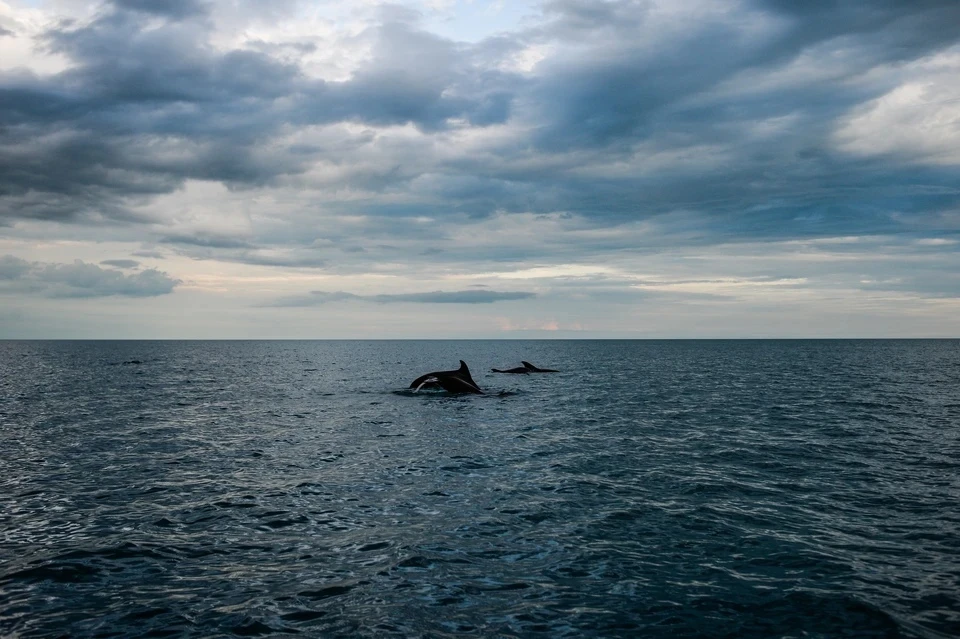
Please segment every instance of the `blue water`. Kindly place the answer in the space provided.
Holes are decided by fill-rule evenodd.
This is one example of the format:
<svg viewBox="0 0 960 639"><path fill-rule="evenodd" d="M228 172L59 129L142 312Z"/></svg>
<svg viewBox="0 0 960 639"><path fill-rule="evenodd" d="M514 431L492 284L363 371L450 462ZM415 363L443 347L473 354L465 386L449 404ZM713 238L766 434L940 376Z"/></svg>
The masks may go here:
<svg viewBox="0 0 960 639"><path fill-rule="evenodd" d="M960 340L902 341L594 341L0 342L0 637L277 636L296 633L313 637L960 637ZM405 389L420 373L454 368L464 358L487 395L458 396ZM521 377L487 372L519 365L521 359L562 372Z"/></svg>

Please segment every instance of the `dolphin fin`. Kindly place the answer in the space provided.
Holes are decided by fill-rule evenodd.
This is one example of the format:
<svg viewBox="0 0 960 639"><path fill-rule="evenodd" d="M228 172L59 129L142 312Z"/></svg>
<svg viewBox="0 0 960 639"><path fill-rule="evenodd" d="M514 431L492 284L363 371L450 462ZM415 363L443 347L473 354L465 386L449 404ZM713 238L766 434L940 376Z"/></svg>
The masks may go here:
<svg viewBox="0 0 960 639"><path fill-rule="evenodd" d="M457 372L467 380L475 387L479 390L478 386L471 376L469 369L466 363L462 360L460 360L461 366Z"/></svg>
<svg viewBox="0 0 960 639"><path fill-rule="evenodd" d="M546 373L553 372L560 372L555 369L548 369L540 368L526 361L522 361L523 366L528 370L534 372Z"/></svg>
<svg viewBox="0 0 960 639"><path fill-rule="evenodd" d="M413 392L417 392L425 385L429 383L433 383L438 381L436 377L432 377L426 376L426 378L417 386Z"/></svg>

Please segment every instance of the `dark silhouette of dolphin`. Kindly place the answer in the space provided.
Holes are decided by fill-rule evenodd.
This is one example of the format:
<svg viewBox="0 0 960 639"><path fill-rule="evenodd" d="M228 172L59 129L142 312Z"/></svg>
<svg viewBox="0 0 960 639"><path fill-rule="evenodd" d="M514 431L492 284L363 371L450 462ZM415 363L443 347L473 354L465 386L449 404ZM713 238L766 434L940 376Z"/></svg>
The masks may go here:
<svg viewBox="0 0 960 639"><path fill-rule="evenodd" d="M491 372L503 373L520 374L528 374L530 371L526 367L517 367L503 370L494 368L491 369Z"/></svg>
<svg viewBox="0 0 960 639"><path fill-rule="evenodd" d="M460 369L450 371L436 371L420 376L411 383L409 387L417 391L424 387L434 387L439 386L451 393L465 393L484 394L472 378L466 363L460 359Z"/></svg>
<svg viewBox="0 0 960 639"><path fill-rule="evenodd" d="M539 368L528 362L522 360L521 364L522 363L527 372L547 373L552 372L560 372L554 369L549 369Z"/></svg>

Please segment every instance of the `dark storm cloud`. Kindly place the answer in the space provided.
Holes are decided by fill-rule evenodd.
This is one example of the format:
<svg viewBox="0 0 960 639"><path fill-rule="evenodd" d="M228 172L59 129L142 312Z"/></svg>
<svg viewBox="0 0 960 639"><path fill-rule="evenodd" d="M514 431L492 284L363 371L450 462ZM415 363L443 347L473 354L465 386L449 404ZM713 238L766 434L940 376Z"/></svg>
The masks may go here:
<svg viewBox="0 0 960 639"><path fill-rule="evenodd" d="M635 36L648 18L650 3L643 1L556 0L545 4L549 22L535 34L535 39L554 40L576 47L573 53L542 62L545 72L539 75L535 90L548 132L562 134L560 142L545 135L543 144L603 144L625 136L646 136L661 117L708 116L707 122L819 108L840 109L866 96L834 82L820 86L802 83L779 88L750 103L748 91L707 105L706 111L681 106L680 102L739 74L780 68L806 53L845 53L845 57L823 60L850 79L881 64L914 60L960 41L955 25L960 21L960 5L950 0L909 3L896 0L877 0L855 3L832 2L794 3L781 0L757 0L751 4L760 15L785 20L787 25L772 25L761 34L746 35L737 20L722 22L713 17L682 16L690 22L672 38L659 41L654 52ZM583 48L592 38L597 44Z"/></svg>
<svg viewBox="0 0 960 639"><path fill-rule="evenodd" d="M523 300L537 297L533 292L503 292L484 290L465 290L449 292L436 291L425 293L358 295L340 291L335 292L311 291L309 295L295 296L281 299L269 304L270 307L298 307L315 306L339 301L356 300L388 304L393 303L452 304L488 304L503 301Z"/></svg>
<svg viewBox="0 0 960 639"><path fill-rule="evenodd" d="M903 68L960 42L960 3L950 0L791 3L784 0L755 0L728 10L682 15L670 24L644 0L556 0L546 3L539 23L468 46L425 32L411 11L390 6L360 38L370 44L369 56L348 79L336 82L307 77L295 57L317 51L315 44L250 42L245 50L222 51L213 46L209 5L195 0L116 0L89 22L51 28L42 44L73 63L65 71L45 77L15 71L0 78L0 218L113 223L158 222L131 215L129 206L178 189L189 179L223 182L233 190L280 184L322 161L340 170L331 186L363 192L366 197L323 202L325 212L385 218L430 216L438 229L473 222L498 212L571 213L600 228L647 218L661 223L662 239L691 244L910 231L916 220L960 207L959 170L892 153L857 158L838 149L833 135L846 116L904 82ZM219 238L158 231L153 241L210 251L203 256L278 265L324 263L311 257L276 258L263 238ZM304 126L355 122L372 127L413 124L427 140L386 142L370 130L348 134L336 143L276 142ZM506 122L512 132L474 152L455 153L453 133L461 127L487 127ZM429 250L442 232L412 229L408 236L431 242L413 252L424 260L458 260L464 252ZM528 72L511 72L508 62L530 45L550 52ZM499 257L522 258L515 246ZM357 250L357 242L342 237L341 246Z"/></svg>
<svg viewBox="0 0 960 639"><path fill-rule="evenodd" d="M500 199L501 209L568 210L598 218L635 218L675 209L710 212L727 234L790 237L873 230L897 231L889 216L903 204L919 214L960 204L957 192L910 199L895 195L918 185L949 185L958 179L956 168L915 168L896 158L858 159L836 151L830 137L839 119L852 108L893 88L895 80L859 84L854 81L880 65L913 61L960 40L957 30L943 27L960 22L960 6L955 2L847 4L834 16L829 5L783 16L779 6L758 4L758 10L787 21L789 26L751 38L742 35L735 20L723 23L706 19L659 43L654 52L633 34L647 17L647 3L626 1L601 3L569 0L547 4L550 21L534 37L574 45L573 53L542 61L530 93L538 125L533 140L543 155L583 156L585 162L629 160L639 154L674 152L707 159L707 164L638 170L631 176L577 178L555 171L555 178L512 172L508 161L494 177L538 186L536 194L524 201L508 197ZM801 74L795 81L764 85L756 81L768 74L790 74L790 64L823 65L835 74ZM750 136L760 123L790 117L790 126L753 140ZM708 162L711 148L729 156L723 161ZM495 168L487 164L479 173Z"/></svg>
<svg viewBox="0 0 960 639"><path fill-rule="evenodd" d="M728 43L736 37L734 26L707 22L694 25L675 41L665 43L653 54L634 37L648 14L648 3L625 1L595 3L585 0L564 0L546 3L546 11L551 20L538 36L545 40L556 40L568 46L578 46L575 52L543 61L532 93L541 125L536 141L544 151L554 151L582 147L612 146L626 152L638 138L649 138L657 115L670 104L715 84L722 76L738 71L740 54ZM583 42L597 42L584 49Z"/></svg>
<svg viewBox="0 0 960 639"><path fill-rule="evenodd" d="M96 265L77 260L70 264L63 264L32 262L8 255L0 258L0 293L35 294L58 298L75 298L119 296L128 297L151 297L171 293L181 281L155 269L148 269L128 275L114 269L103 269Z"/></svg>
<svg viewBox="0 0 960 639"><path fill-rule="evenodd" d="M199 2L153 2L116 1L89 24L68 24L50 30L43 38L48 51L68 57L74 64L65 71L43 79L24 71L0 76L0 117L6 125L0 131L0 217L54 220L133 219L122 206L132 197L173 192L188 179L219 181L232 187L258 186L306 169L324 150L305 147L272 149L268 143L286 127L352 121L381 125L412 123L425 130L441 130L450 118L458 117L483 126L503 121L509 114L509 96L489 71L474 78L469 62L455 45L402 22L383 23L371 36L377 44L373 60L345 82L328 82L305 77L298 66L257 50L218 51L209 45L210 30ZM157 26L156 17L171 18Z"/></svg>
<svg viewBox="0 0 960 639"><path fill-rule="evenodd" d="M777 14L790 19L789 29L776 46L770 47L771 51L780 50L786 53L813 42L837 38L853 39L862 38L861 43L874 54L887 60L912 59L957 41L956 25L960 17L960 6L951 0L920 0L913 2L898 0L870 0L866 2L848 3L841 0L821 0L799 3L788 0L754 0L753 4L757 9Z"/></svg>

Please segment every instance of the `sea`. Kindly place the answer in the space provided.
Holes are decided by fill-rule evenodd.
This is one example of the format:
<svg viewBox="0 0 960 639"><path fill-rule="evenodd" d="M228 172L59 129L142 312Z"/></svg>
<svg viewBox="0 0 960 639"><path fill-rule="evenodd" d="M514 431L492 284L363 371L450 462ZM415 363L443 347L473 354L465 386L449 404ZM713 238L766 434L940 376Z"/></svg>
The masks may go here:
<svg viewBox="0 0 960 639"><path fill-rule="evenodd" d="M942 638L960 636L960 340L384 341L0 341L0 637L493 637ZM484 395L407 388L422 373L455 369L465 360ZM490 372L525 361L560 372L517 375Z"/></svg>

